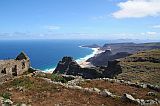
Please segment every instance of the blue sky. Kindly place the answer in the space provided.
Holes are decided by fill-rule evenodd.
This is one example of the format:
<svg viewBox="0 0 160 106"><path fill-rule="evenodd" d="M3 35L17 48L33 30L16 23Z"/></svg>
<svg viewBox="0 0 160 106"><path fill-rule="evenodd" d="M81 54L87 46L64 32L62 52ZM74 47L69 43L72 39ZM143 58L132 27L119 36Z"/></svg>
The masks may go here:
<svg viewBox="0 0 160 106"><path fill-rule="evenodd" d="M0 39L151 39L160 40L160 0L0 0Z"/></svg>

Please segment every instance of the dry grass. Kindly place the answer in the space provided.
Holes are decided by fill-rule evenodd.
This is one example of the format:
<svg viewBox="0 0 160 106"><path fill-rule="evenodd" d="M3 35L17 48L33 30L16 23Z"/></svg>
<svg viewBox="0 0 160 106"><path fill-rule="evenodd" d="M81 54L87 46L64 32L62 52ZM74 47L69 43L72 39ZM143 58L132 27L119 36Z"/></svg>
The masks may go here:
<svg viewBox="0 0 160 106"><path fill-rule="evenodd" d="M7 93L11 94L11 99L14 103L15 104L19 103L17 104L23 103L30 104L34 106L51 106L55 104L57 104L65 106L99 106L103 105L112 106L134 106L134 104L126 103L122 102L121 100L117 100L107 97L103 97L99 95L93 93L89 93L77 90L68 89L61 86L56 85L49 83L48 83L44 80L40 78L28 77L22 77L6 83L2 85L0 85L0 93L5 92L9 92ZM22 89L18 89L21 87L22 87Z"/></svg>
<svg viewBox="0 0 160 106"><path fill-rule="evenodd" d="M121 67L122 71L122 73L117 76L118 79L122 79L127 80L134 82L139 82L150 83L154 85L160 85L160 49L156 49L158 50L153 50L141 52L130 56L120 60L122 61L119 63Z"/></svg>
<svg viewBox="0 0 160 106"><path fill-rule="evenodd" d="M80 86L85 87L89 87L93 88L95 87L101 89L101 90L106 89L107 89L114 94L122 96L124 93L128 93L131 94L136 98L150 99L154 99L156 97L150 96L147 95L147 93L153 91L151 92L156 92L158 96L159 95L160 95L160 93L146 88L145 89L143 88L139 88L130 86L123 84L113 82L113 83L107 81L101 80L94 80L92 81L88 81L80 83ZM158 97L160 100L160 96Z"/></svg>

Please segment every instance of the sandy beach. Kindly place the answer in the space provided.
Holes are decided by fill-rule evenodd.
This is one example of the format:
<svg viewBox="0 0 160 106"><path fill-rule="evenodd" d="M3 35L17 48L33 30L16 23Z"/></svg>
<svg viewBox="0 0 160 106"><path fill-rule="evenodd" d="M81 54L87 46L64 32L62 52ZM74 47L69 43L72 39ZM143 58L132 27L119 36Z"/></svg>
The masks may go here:
<svg viewBox="0 0 160 106"><path fill-rule="evenodd" d="M76 61L82 68L89 67L93 67L93 65L89 62L87 62L88 59L97 55L98 54L102 53L103 51L99 49L101 48L90 48L93 50L92 54L90 54L82 58L76 60Z"/></svg>

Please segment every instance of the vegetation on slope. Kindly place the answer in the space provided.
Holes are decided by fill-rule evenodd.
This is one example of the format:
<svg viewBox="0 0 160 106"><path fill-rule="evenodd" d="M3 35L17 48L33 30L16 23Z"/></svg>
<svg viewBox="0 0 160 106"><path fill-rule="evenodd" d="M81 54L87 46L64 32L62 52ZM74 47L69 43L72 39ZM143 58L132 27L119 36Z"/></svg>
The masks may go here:
<svg viewBox="0 0 160 106"><path fill-rule="evenodd" d="M134 106L134 104L124 102L120 100L116 100L108 97L104 97L94 93L90 93L74 89L65 88L65 87L51 83L47 82L47 81L37 77L19 77L21 78L17 78L11 81L9 81L1 85L0 86L0 94L3 94L4 97L9 98L13 101L13 104L17 104L18 105L23 103L28 104L35 106L49 106L53 105L70 106L80 106L84 105L91 106L100 106L104 105L111 106L124 106L122 105L130 106ZM4 93L5 91L5 95Z"/></svg>
<svg viewBox="0 0 160 106"><path fill-rule="evenodd" d="M136 82L142 82L149 83L157 85L160 85L160 49L156 49L156 50L145 51L137 53L133 55L127 57L123 59L121 59L120 63L119 63L121 67L122 71L122 73L117 76L118 79L122 79L131 81Z"/></svg>

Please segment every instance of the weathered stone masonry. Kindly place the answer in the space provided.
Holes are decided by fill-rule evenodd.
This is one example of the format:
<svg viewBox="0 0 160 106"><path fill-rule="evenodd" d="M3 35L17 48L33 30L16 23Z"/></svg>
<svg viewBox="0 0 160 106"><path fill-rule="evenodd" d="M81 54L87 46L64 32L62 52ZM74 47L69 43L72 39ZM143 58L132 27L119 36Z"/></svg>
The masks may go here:
<svg viewBox="0 0 160 106"><path fill-rule="evenodd" d="M15 58L17 59L4 60L0 60L0 77L4 75L6 75L17 76L22 74L30 68L30 60L28 56L23 52L22 52Z"/></svg>

